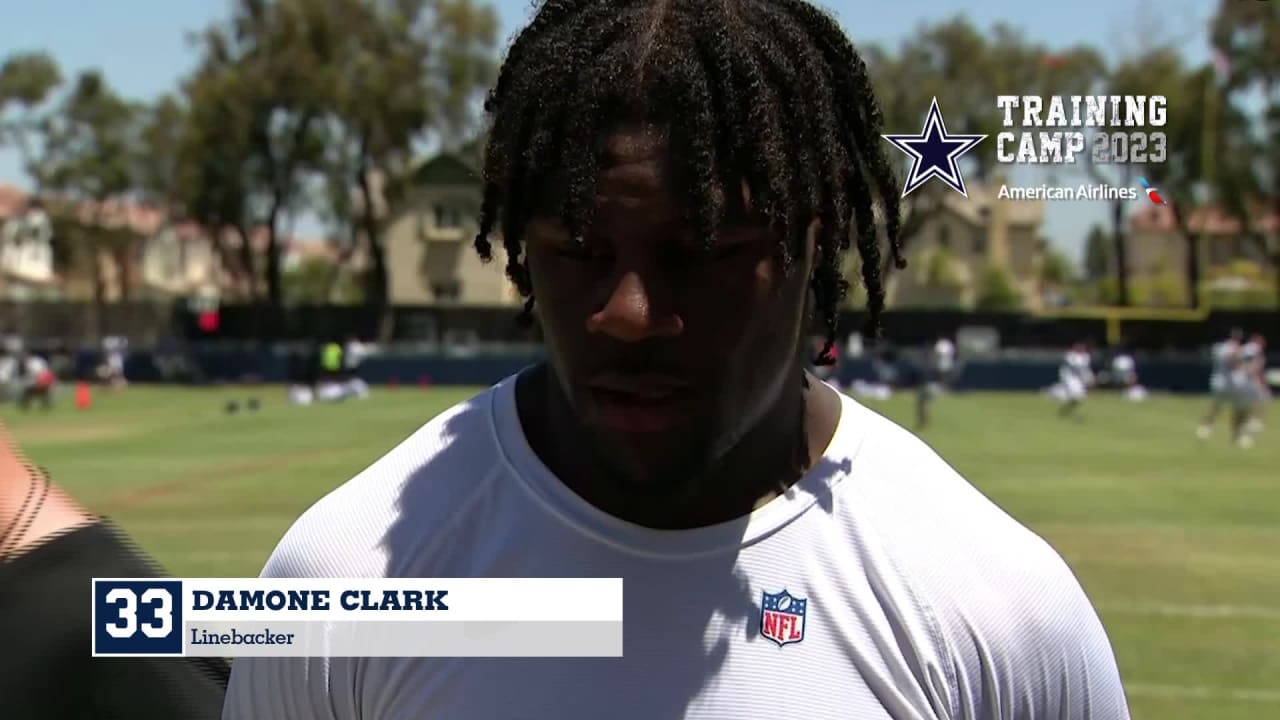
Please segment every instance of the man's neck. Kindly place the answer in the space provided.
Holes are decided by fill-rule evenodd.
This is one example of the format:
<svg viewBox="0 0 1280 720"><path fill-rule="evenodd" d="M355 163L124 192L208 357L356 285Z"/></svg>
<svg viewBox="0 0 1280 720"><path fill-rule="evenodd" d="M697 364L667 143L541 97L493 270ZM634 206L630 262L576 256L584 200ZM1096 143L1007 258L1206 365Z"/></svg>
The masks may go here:
<svg viewBox="0 0 1280 720"><path fill-rule="evenodd" d="M71 498L55 487L23 457L0 427L0 536L3 540L0 557L18 554L56 535L94 522L94 517Z"/></svg>
<svg viewBox="0 0 1280 720"><path fill-rule="evenodd" d="M712 466L702 473L688 496L681 498L655 497L603 479L619 477L620 471L582 448L583 431L579 430L562 398L554 398L558 391L552 371L544 366L532 371L528 396L532 403L549 396L543 407L552 409L547 415L524 425L532 447L557 477L569 487L605 512L642 526L665 529L686 529L726 522L744 516L785 492L821 457L832 437L841 412L839 398L824 384L810 375L802 393L783 391L772 408Z"/></svg>

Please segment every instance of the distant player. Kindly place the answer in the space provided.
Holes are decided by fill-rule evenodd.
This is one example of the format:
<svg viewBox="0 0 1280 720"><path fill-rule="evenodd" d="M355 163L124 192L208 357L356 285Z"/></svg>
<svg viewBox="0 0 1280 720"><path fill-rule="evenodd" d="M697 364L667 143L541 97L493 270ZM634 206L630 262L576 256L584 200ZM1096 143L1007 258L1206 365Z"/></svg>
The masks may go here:
<svg viewBox="0 0 1280 720"><path fill-rule="evenodd" d="M919 438L809 374L809 328L819 321L834 344L845 290L844 249L858 247L871 331L877 331L884 302L882 243L898 259L901 185L888 158L871 77L837 21L803 0L575 0L544 2L510 49L485 107L490 115L476 247L482 259L504 258L508 275L542 330L546 358L446 410L311 508L285 534L261 573L265 577L613 577L625 579L625 658L237 657L224 720L380 719L729 720L783 717L807 720L1124 720L1130 716L1106 631L1075 576L1053 548L985 497ZM792 616L805 630L782 638L763 623L782 592L803 601Z"/></svg>
<svg viewBox="0 0 1280 720"><path fill-rule="evenodd" d="M955 347L952 341L945 337L940 337L930 349L925 360L922 376L917 391L916 416L916 430L923 430L929 422L929 410L934 400L946 390L953 375L955 366Z"/></svg>
<svg viewBox="0 0 1280 720"><path fill-rule="evenodd" d="M291 352L289 357L287 394L290 404L297 406L308 406L313 403L318 371L318 361L315 350L309 347L305 350Z"/></svg>
<svg viewBox="0 0 1280 720"><path fill-rule="evenodd" d="M1059 381L1054 390L1054 395L1060 401L1059 417L1079 419L1079 410L1087 395L1088 390L1094 383L1094 376L1092 370L1092 358L1085 343L1076 343L1064 355L1059 368Z"/></svg>
<svg viewBox="0 0 1280 720"><path fill-rule="evenodd" d="M1261 431L1263 410L1270 394L1265 375L1265 337L1256 334L1240 347L1231 382L1235 402L1232 420L1234 442L1239 446L1247 448L1253 444L1253 436Z"/></svg>
<svg viewBox="0 0 1280 720"><path fill-rule="evenodd" d="M112 335L103 338L102 343L103 362L99 368L100 379L105 383L114 388L119 389L126 387L128 382L126 374L125 364L128 342L125 337Z"/></svg>
<svg viewBox="0 0 1280 720"><path fill-rule="evenodd" d="M365 359L370 353L370 347L354 336L350 336L343 347L343 362L344 370L343 387L348 398L366 398L369 394L369 387L361 375L360 369Z"/></svg>
<svg viewBox="0 0 1280 720"><path fill-rule="evenodd" d="M893 389L898 379L897 357L895 352L885 344L874 346L867 356L871 368L872 380L855 379L850 385L849 392L853 397L885 401L889 400L893 394Z"/></svg>
<svg viewBox="0 0 1280 720"><path fill-rule="evenodd" d="M323 344L320 349L320 375L315 395L320 401L333 402L344 400L347 396L344 373L344 344L332 340Z"/></svg>
<svg viewBox="0 0 1280 720"><path fill-rule="evenodd" d="M21 409L26 410L34 403L40 403L45 410L51 409L55 387L57 380L54 372L45 358L33 352L23 360L21 388L19 399L19 405Z"/></svg>
<svg viewBox="0 0 1280 720"><path fill-rule="evenodd" d="M20 399L24 388L26 351L23 339L15 334L0 338L0 402Z"/></svg>
<svg viewBox="0 0 1280 720"><path fill-rule="evenodd" d="M1244 341L1243 330L1233 329L1226 339L1214 345L1211 351L1211 364L1210 383L1211 403L1210 408L1197 427L1197 436L1205 440L1211 436L1214 424L1223 409L1231 408L1235 405L1232 380L1240 349Z"/></svg>
<svg viewBox="0 0 1280 720"><path fill-rule="evenodd" d="M1114 386L1120 390L1125 399L1135 402L1139 402L1147 398L1147 390L1140 384L1134 358L1128 352L1121 350L1113 357L1110 370L1111 379Z"/></svg>

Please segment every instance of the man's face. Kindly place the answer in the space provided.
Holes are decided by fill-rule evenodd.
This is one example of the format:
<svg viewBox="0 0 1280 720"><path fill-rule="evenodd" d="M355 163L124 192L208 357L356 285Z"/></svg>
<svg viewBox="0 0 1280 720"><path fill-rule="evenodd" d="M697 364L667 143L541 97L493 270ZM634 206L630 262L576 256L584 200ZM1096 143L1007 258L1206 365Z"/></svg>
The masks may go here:
<svg viewBox="0 0 1280 720"><path fill-rule="evenodd" d="M525 230L532 284L552 366L563 392L596 452L632 482L658 494L678 486L702 472L741 438L791 383L799 383L798 350L813 252L812 238L789 277L776 262L778 235L766 227L744 221L728 224L718 232L710 255L700 252L702 242L683 215L688 199L674 196L667 145L661 132L627 129L613 133L606 142L593 220L579 249L557 219L535 219Z"/></svg>

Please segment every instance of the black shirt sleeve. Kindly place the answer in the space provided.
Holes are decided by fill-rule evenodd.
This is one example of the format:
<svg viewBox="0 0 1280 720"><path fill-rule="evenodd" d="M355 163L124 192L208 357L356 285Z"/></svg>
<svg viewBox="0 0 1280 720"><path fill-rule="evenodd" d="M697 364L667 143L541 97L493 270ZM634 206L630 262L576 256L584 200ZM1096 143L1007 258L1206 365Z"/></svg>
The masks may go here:
<svg viewBox="0 0 1280 720"><path fill-rule="evenodd" d="M92 658L91 653L91 580L95 577L164 577L164 573L119 530L105 520L64 533L0 564L0 706L3 717L15 720L74 719L200 720L219 718L229 672L228 662L219 658Z"/></svg>

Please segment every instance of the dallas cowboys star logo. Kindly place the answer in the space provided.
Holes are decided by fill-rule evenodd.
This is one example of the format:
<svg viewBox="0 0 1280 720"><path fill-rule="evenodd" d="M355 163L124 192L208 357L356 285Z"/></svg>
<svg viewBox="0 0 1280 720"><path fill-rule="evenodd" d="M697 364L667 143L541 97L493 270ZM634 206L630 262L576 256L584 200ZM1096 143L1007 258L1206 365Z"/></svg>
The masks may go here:
<svg viewBox="0 0 1280 720"><path fill-rule="evenodd" d="M984 139L988 135L948 135L936 98L932 102L923 130L919 135L884 135L884 137L913 159L913 164L903 192L903 199L931 178L937 177L966 198L967 192L957 163L958 159Z"/></svg>

